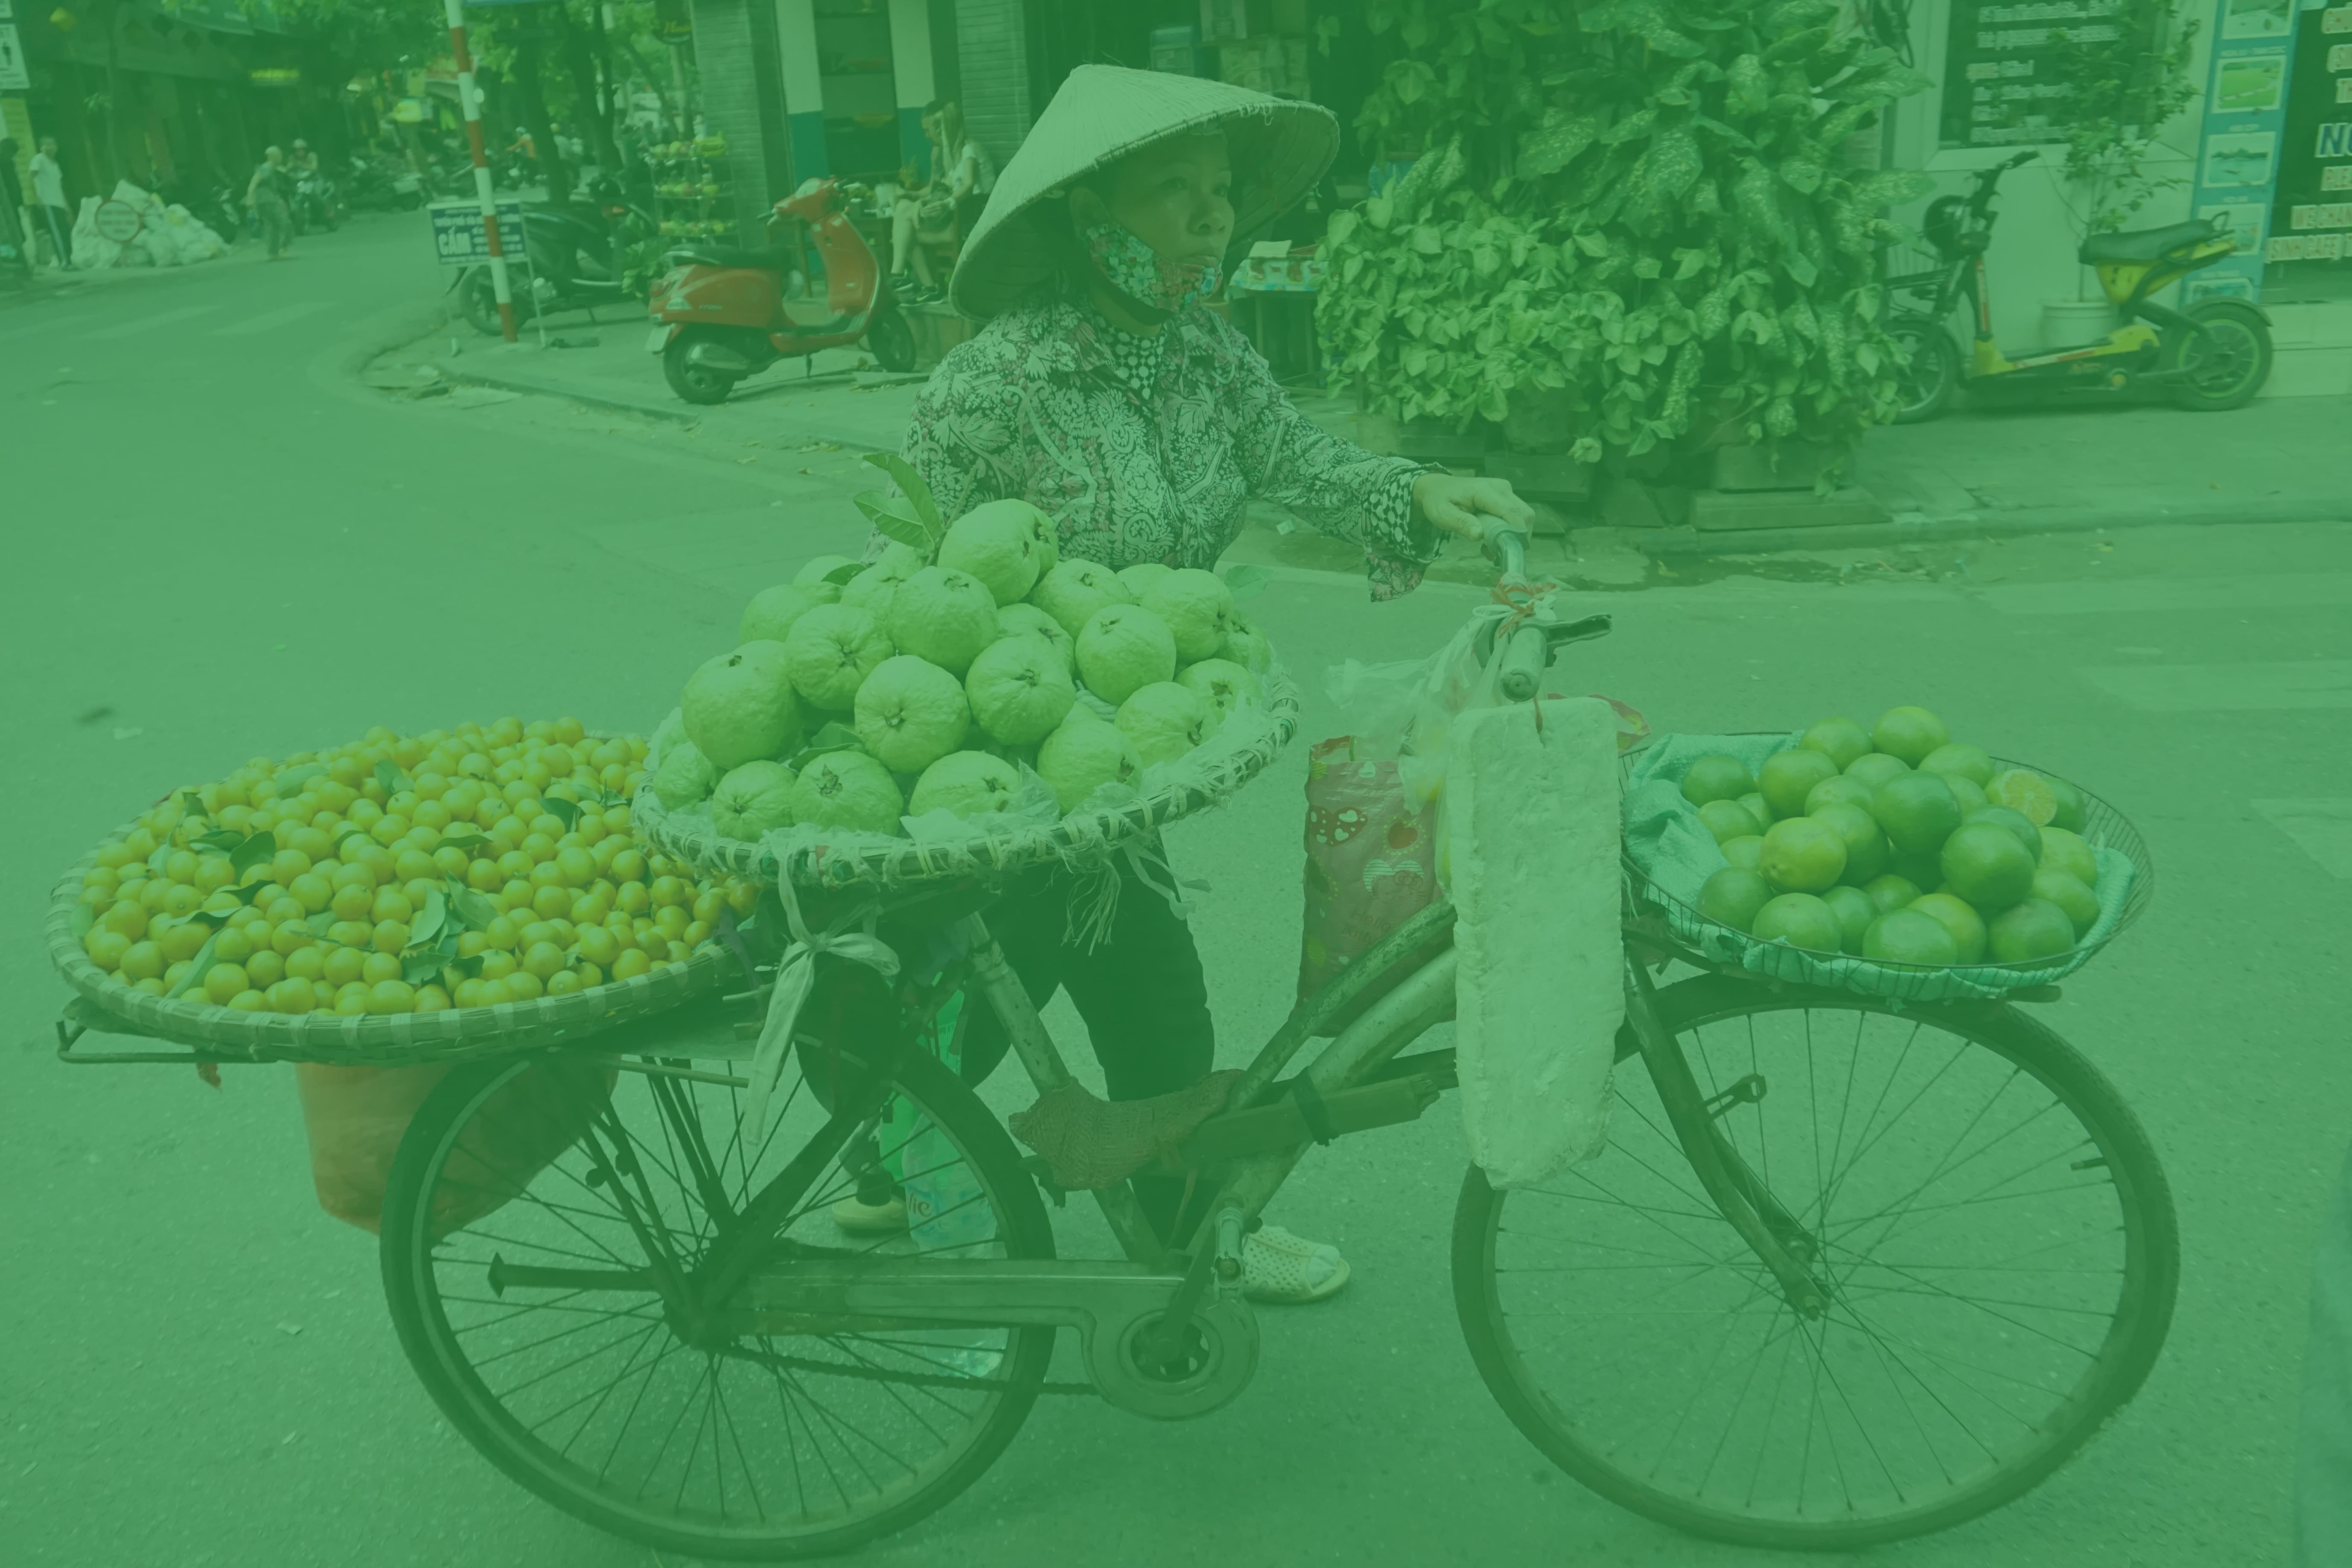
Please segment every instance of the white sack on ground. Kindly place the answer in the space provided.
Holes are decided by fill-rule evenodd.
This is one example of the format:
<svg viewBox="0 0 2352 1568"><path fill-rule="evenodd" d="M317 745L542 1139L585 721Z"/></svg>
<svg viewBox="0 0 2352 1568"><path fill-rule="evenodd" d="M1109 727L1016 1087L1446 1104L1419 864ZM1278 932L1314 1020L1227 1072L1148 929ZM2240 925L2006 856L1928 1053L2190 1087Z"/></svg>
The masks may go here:
<svg viewBox="0 0 2352 1568"><path fill-rule="evenodd" d="M1623 1014L1617 719L1612 708L1596 698L1544 700L1539 731L1531 703L1465 711L1453 720L1444 790L1451 834L1451 894L1457 915L1457 1062L1464 1121L1472 1156L1498 1188L1541 1182L1603 1147L1615 1036Z"/></svg>

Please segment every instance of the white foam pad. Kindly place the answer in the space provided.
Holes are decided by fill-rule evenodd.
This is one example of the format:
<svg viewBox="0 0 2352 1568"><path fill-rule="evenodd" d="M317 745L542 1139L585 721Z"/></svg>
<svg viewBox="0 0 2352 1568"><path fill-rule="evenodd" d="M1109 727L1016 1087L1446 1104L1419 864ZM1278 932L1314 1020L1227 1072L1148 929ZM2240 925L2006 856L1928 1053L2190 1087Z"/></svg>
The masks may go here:
<svg viewBox="0 0 2352 1568"><path fill-rule="evenodd" d="M1604 1145L1614 1038L1623 1013L1617 723L1612 709L1596 699L1545 700L1539 731L1531 703L1465 711L1453 721L1444 796L1450 833L1451 893L1457 914L1457 1059L1465 1127L1473 1157L1497 1187L1522 1186L1543 1181Z"/></svg>

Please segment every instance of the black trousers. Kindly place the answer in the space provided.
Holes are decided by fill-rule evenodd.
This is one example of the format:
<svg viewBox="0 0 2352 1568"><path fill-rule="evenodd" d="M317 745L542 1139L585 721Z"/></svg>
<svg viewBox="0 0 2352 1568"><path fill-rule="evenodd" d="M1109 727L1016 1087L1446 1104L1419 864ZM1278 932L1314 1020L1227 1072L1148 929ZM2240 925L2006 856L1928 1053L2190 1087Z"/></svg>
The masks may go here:
<svg viewBox="0 0 2352 1568"><path fill-rule="evenodd" d="M1116 861L1120 885L1112 930L1091 952L1068 941L1071 899L1083 884L1057 868L1029 873L982 916L1034 1004L1041 1008L1065 986L1084 1020L1111 1100L1140 1100L1184 1089L1209 1074L1214 1061L1214 1039L1202 967L1189 929L1161 894L1139 880L1123 855ZM974 1008L962 1042L961 1070L966 1082L978 1085L999 1065L1010 1047L1010 1038L992 1010ZM1131 1182L1146 1215L1164 1236L1171 1234L1186 1184L1181 1177L1145 1173Z"/></svg>

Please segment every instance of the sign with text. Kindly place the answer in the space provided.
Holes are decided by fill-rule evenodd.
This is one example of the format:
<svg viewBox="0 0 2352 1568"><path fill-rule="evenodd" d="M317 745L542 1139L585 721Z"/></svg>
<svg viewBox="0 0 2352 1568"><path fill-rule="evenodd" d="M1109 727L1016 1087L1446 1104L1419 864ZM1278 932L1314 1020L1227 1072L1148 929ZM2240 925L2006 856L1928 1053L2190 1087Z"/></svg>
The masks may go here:
<svg viewBox="0 0 2352 1568"><path fill-rule="evenodd" d="M486 229L478 203L468 199L431 202L428 207L436 258L441 265L462 267L487 263L489 258ZM520 202L500 199L496 204L502 253L509 261L520 261L526 256L525 235Z"/></svg>
<svg viewBox="0 0 2352 1568"><path fill-rule="evenodd" d="M2263 296L2277 302L2352 299L2352 4L2304 9L2296 18L2293 64L2286 89L2275 191L2264 251Z"/></svg>
<svg viewBox="0 0 2352 1568"><path fill-rule="evenodd" d="M13 24L0 21L0 89L29 90L30 83L26 57L17 29Z"/></svg>
<svg viewBox="0 0 2352 1568"><path fill-rule="evenodd" d="M2112 18L2117 0L1952 0L1941 110L1941 142L1947 147L2049 143L2062 139L2055 127L2065 120L2068 88L2052 78L2060 33L2082 45L2113 40L2119 36Z"/></svg>
<svg viewBox="0 0 2352 1568"><path fill-rule="evenodd" d="M2237 253L2191 276L2182 285L2185 304L2213 298L2259 299L2264 291L2265 258L2295 43L2291 0L2218 0L2199 156L2194 172L2193 214L2197 218L2226 222L2237 243Z"/></svg>

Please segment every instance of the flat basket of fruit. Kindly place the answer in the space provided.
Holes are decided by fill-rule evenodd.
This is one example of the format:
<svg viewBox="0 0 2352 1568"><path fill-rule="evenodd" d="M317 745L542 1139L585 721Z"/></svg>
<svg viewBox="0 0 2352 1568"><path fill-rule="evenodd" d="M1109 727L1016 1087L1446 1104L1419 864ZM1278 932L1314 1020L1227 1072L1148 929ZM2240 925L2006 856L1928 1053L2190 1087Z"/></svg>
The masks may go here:
<svg viewBox="0 0 2352 1568"><path fill-rule="evenodd" d="M1712 962L1773 979L1905 1001L1989 1000L2072 974L2131 923L2154 896L2155 869L2142 837L2112 805L2054 774L1950 742L1943 723L1923 709L1896 709L1868 731L1850 720L1824 720L1801 734L1667 735L1627 760L1624 807L1628 876L1637 902L1664 917L1675 937Z"/></svg>
<svg viewBox="0 0 2352 1568"><path fill-rule="evenodd" d="M626 805L648 751L644 740L587 736L574 720L526 725L511 719L404 738L380 729L348 745L275 761L259 757L216 783L177 790L92 849L56 886L45 927L49 952L90 1026L168 1039L213 1058L405 1067L582 1039L716 989L738 963L717 936L727 919L751 910L757 889L703 878L640 845Z"/></svg>
<svg viewBox="0 0 2352 1568"><path fill-rule="evenodd" d="M686 684L678 710L658 731L633 818L651 844L702 873L839 888L1000 874L1046 863L1100 864L1115 848L1227 798L1272 763L1297 729L1298 694L1236 602L1263 584L1263 574L1139 565L1116 573L1093 562L1059 560L1052 522L1024 500L991 501L946 524L912 471L896 458L877 458L907 493L859 499L889 543L872 562L823 556L751 600L738 626L739 647L707 661Z"/></svg>

